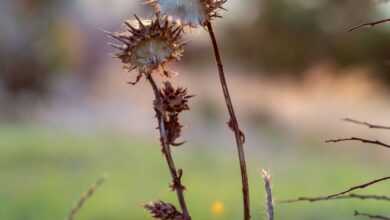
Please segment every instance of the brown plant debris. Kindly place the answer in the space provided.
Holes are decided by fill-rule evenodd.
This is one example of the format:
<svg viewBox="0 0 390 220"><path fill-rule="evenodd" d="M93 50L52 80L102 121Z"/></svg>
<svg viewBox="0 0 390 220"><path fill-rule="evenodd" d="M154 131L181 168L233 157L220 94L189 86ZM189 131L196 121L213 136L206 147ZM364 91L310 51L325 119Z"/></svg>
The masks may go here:
<svg viewBox="0 0 390 220"><path fill-rule="evenodd" d="M163 220L184 220L182 213L179 212L174 205L161 201L157 201L159 202L152 202L148 204L147 204L143 207L151 214L153 218Z"/></svg>

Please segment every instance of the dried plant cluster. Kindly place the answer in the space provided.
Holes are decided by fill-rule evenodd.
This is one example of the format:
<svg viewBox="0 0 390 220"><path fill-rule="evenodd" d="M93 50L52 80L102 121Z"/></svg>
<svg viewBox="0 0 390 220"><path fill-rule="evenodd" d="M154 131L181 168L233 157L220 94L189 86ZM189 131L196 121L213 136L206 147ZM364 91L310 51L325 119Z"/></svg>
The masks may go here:
<svg viewBox="0 0 390 220"><path fill-rule="evenodd" d="M390 201L390 197L383 195L366 195L352 193L357 190L364 189L372 186L378 183L390 180L390 176L386 176L381 178L372 180L365 183L356 185L348 188L342 191L332 194L323 196L311 197L299 197L296 199L280 201L283 203L308 202L314 202L334 200L345 199L373 200L382 201ZM364 138L354 137L349 138L342 138L327 140L326 143L335 143L349 141L357 141L382 147L386 148L390 148L390 145L389 145L377 140L372 140ZM371 129L379 129L390 130L390 126L386 126L374 124L349 118L345 118L344 121L350 123L366 126ZM362 213L355 211L353 215L358 216L366 217L370 219L379 219L386 220L390 219L390 217L385 216Z"/></svg>
<svg viewBox="0 0 390 220"><path fill-rule="evenodd" d="M164 83L164 88L160 90L160 94L161 100L156 99L154 103L155 108L160 112L164 113L163 118L164 123L166 127L168 144L174 146L179 146L185 143L183 142L176 142L177 139L180 138L182 129L183 127L180 122L179 118L179 114L184 111L190 110L188 103L189 99L193 97L192 95L188 95L186 89L180 88L174 88L169 81Z"/></svg>
<svg viewBox="0 0 390 220"><path fill-rule="evenodd" d="M186 88L174 87L170 81L175 74L167 69L167 65L171 62L180 60L184 53L183 32L184 27L194 28L203 26L208 30L215 55L221 85L229 115L228 126L233 130L236 142L241 173L243 198L244 220L250 220L249 188L245 157L243 145L244 141L244 133L240 130L231 99L216 38L211 23L214 18L221 17L219 11L227 0L144 0L145 3L154 9L153 19L147 22L135 16L136 24L126 20L124 31L115 33L107 32L109 36L121 44L111 43L118 51L115 55L122 63L125 69L129 71L137 70L138 74L135 81L130 84L136 85L144 76L151 86L155 97L153 105L156 115L162 150L172 178L171 188L176 192L181 211L179 211L171 204L160 201L144 207L151 212L153 218L170 220L177 219L190 220L191 218L184 195L185 188L182 183L183 170L177 168L172 155L172 146L179 146L185 143L178 141L181 136L183 126L180 121L180 113L189 110L189 99L194 96L188 94ZM160 86L155 79L156 76L164 77L164 83Z"/></svg>

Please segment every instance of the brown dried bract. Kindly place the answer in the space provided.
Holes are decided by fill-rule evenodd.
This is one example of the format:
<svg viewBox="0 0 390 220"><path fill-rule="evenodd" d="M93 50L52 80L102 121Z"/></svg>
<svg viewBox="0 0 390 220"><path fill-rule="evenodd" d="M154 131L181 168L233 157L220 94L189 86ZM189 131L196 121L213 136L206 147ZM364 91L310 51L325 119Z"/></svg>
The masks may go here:
<svg viewBox="0 0 390 220"><path fill-rule="evenodd" d="M159 202L152 202L144 206L144 208L148 211L149 211L153 218L163 220L184 220L182 213L179 212L174 205L161 201L157 201Z"/></svg>
<svg viewBox="0 0 390 220"><path fill-rule="evenodd" d="M136 84L141 78L143 74L150 74L157 71L169 77L172 73L166 69L166 64L172 61L178 60L182 57L184 50L184 44L181 39L182 39L183 28L174 24L170 23L167 19L163 19L158 16L153 19L149 22L142 21L135 15L137 25L132 24L129 20L125 22L126 28L125 32L119 32L115 33L107 32L109 36L122 43L120 45L111 43L109 44L120 51L115 54L115 58L119 58L124 65L124 68L130 71L137 69L139 73L136 81L130 84Z"/></svg>
<svg viewBox="0 0 390 220"><path fill-rule="evenodd" d="M181 146L184 142L179 143L175 141L181 137L181 132L183 127L179 120L179 114L182 112L190 109L188 103L189 99L193 97L193 95L188 95L187 90L183 88L174 88L170 82L165 82L163 87L160 91L160 100L155 100L154 105L157 110L162 113L167 137L168 144L175 146Z"/></svg>

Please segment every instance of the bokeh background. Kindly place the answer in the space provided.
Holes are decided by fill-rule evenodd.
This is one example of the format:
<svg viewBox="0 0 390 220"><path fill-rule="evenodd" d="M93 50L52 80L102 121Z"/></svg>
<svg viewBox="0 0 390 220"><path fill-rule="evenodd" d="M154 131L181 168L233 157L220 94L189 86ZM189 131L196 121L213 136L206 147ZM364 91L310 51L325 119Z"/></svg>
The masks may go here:
<svg viewBox="0 0 390 220"><path fill-rule="evenodd" d="M152 104L152 91L143 81L136 86L129 86L126 82L133 80L136 73L128 73L121 69L120 62L109 57L113 50L107 44L108 39L101 30L121 30L121 22L136 13L146 18L151 16L151 10L134 0L76 0L70 1L48 0L0 0L0 220L43 220L64 219L83 191L99 177L105 175L109 178L79 214L78 219L151 219L142 208L142 204L159 198L176 204L175 194L169 191L169 175L161 156ZM388 149L356 143L324 144L327 138L356 136L390 141L390 133L345 123L339 119L349 117L382 124L390 124L389 110L390 66L390 29L387 24L354 32L346 32L349 28L361 23L390 16L390 2L364 0L230 0L226 5L228 11L223 13L224 19L214 20L237 113L247 137L247 149L252 199L253 219L265 219L264 192L259 170L267 168L273 176L273 188L276 200L333 193L355 184L388 175L390 153ZM186 34L189 43L183 61L171 67L181 74L174 79L175 84L187 87L191 93L198 95L191 102L191 111L185 113L183 138L189 143L173 151L179 167L184 169L188 202L194 219L217 220L235 220L241 218L241 188L235 148L231 132L226 126L227 117L207 34L201 27ZM384 202L339 200L312 204L303 203L276 206L276 219L353 219L354 210L390 215L389 204ZM383 183L363 191L367 193L390 194L389 184Z"/></svg>

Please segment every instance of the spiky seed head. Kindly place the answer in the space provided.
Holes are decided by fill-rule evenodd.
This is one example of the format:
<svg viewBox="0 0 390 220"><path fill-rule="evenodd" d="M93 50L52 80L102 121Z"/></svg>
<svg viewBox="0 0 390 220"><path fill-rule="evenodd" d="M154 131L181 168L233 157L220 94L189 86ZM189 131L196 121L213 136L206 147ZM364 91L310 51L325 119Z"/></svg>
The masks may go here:
<svg viewBox="0 0 390 220"><path fill-rule="evenodd" d="M193 97L193 95L188 95L187 91L188 90L180 87L174 88L170 82L166 81L162 90L161 91L162 97L162 101L161 106L163 110L168 112L171 113L179 113L183 111L188 110L190 109L188 103L189 99Z"/></svg>
<svg viewBox="0 0 390 220"><path fill-rule="evenodd" d="M158 16L150 21L143 21L136 16L136 24L131 21L125 21L126 28L125 32L107 33L113 38L121 43L120 45L114 44L110 44L114 47L119 50L114 56L118 58L124 63L124 68L130 71L137 69L140 75L137 78L137 82L142 75L143 74L150 74L157 71L169 77L171 74L166 68L166 64L172 61L178 60L182 57L184 50L184 44L182 41L182 36L183 28L169 22L167 18L161 18Z"/></svg>
<svg viewBox="0 0 390 220"><path fill-rule="evenodd" d="M154 105L157 110L161 112L165 115L164 119L165 127L167 135L167 141L169 145L176 146L180 146L185 142L176 142L176 140L180 138L183 126L181 124L179 120L179 114L182 112L190 109L188 104L189 100L194 95L188 95L187 91L188 90L180 87L176 88L172 86L172 85L169 81L164 82L164 87L160 90L161 98L154 101Z"/></svg>
<svg viewBox="0 0 390 220"><path fill-rule="evenodd" d="M184 219L182 214L178 211L177 210L174 205L161 201L157 201L159 202L152 202L144 206L147 211L149 211L153 218L161 220L182 220Z"/></svg>
<svg viewBox="0 0 390 220"><path fill-rule="evenodd" d="M154 8L155 12L167 17L178 24L187 25L194 27L205 25L209 21L216 17L220 17L222 16L218 13L219 9L224 9L223 5L228 0L145 0L146 3L150 5Z"/></svg>

